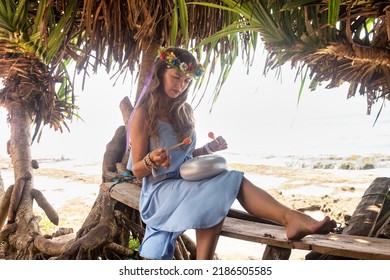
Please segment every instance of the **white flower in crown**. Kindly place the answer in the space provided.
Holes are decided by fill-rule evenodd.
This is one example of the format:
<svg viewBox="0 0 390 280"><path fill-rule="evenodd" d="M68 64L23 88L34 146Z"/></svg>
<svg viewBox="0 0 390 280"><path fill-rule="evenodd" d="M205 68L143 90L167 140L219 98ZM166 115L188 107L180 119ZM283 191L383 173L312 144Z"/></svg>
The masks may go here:
<svg viewBox="0 0 390 280"><path fill-rule="evenodd" d="M188 67L187 63L183 62L181 62L180 65L180 70L184 72L186 72L188 68Z"/></svg>

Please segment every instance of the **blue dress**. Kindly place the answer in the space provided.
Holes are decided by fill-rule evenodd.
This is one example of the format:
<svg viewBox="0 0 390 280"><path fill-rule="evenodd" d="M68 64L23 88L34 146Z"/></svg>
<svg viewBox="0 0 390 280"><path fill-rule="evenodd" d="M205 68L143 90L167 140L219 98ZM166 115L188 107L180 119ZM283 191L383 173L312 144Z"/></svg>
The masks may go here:
<svg viewBox="0 0 390 280"><path fill-rule="evenodd" d="M212 178L205 179L200 181L188 181L181 178L179 171L181 165L187 160L191 158L196 145L196 136L194 132L191 144L168 151L171 158L171 165L169 169L161 168L156 169L157 176L150 175L143 178L143 182L140 200L140 209L141 217L146 225L145 235L139 250L141 256L150 259L173 259L176 239L187 229L208 228L215 226L225 218L239 191L243 175L241 171L225 171ZM181 141L177 139L171 124L159 120L159 147L167 148ZM132 170L132 159L130 155L127 169ZM149 140L149 151L156 149Z"/></svg>

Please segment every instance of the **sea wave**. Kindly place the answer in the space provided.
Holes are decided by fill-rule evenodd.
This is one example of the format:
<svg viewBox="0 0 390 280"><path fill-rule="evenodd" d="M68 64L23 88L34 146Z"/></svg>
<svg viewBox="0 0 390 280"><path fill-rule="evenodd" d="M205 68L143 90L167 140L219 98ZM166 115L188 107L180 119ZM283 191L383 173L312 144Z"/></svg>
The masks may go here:
<svg viewBox="0 0 390 280"><path fill-rule="evenodd" d="M228 153L224 153L223 155L229 163L252 164L257 165L261 164L265 165L280 166L295 168L323 169L350 170L365 170L381 168L390 168L390 156L382 154L362 155L348 155L348 156L332 155L264 155Z"/></svg>

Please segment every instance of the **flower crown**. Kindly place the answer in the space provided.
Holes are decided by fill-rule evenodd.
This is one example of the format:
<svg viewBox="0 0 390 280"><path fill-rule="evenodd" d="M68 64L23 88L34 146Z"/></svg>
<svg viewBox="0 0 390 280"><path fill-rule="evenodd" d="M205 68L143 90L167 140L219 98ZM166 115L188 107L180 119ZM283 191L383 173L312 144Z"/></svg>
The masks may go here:
<svg viewBox="0 0 390 280"><path fill-rule="evenodd" d="M196 78L202 76L202 75L204 71L202 66L199 62L196 66L191 63L187 64L186 62L181 62L179 58L172 52L168 52L166 48L160 48L158 52L158 54L157 58L164 60L168 67L171 67L181 71L187 75L192 76L190 77Z"/></svg>

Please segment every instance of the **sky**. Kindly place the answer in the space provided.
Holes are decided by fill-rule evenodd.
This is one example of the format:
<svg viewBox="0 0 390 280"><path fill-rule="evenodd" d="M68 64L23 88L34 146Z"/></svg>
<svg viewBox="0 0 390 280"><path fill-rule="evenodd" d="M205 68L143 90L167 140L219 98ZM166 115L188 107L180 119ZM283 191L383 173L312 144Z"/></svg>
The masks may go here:
<svg viewBox="0 0 390 280"><path fill-rule="evenodd" d="M207 134L211 130L216 135L223 135L229 144L229 152L247 155L282 154L286 155L299 154L357 154L386 153L390 143L390 119L389 108L384 107L377 122L373 127L375 119L380 108L380 103L374 105L371 115L366 114L366 97L358 96L347 99L347 84L335 89L327 89L323 87L315 91L311 91L306 87L298 103L299 82L294 82L294 72L288 65L282 70L283 81L276 79L271 71L265 78L262 74L262 63L254 64L248 75L238 61L210 113L212 86L207 90L207 94L200 106L195 109L197 123L198 147L208 141ZM103 71L87 79L84 90L81 89L81 81L76 88L76 103L80 108L79 113L83 119L69 123L71 131L55 132L46 127L40 142L33 145L32 150L33 158L48 157L68 157L86 159L102 159L106 145L112 138L116 129L123 124L119 104L125 96L129 96L132 101L135 95L131 93L131 82L129 78L125 82L119 81L114 85L114 81ZM9 128L6 122L6 111L1 107L0 112L0 157L6 156L6 143L9 138Z"/></svg>

